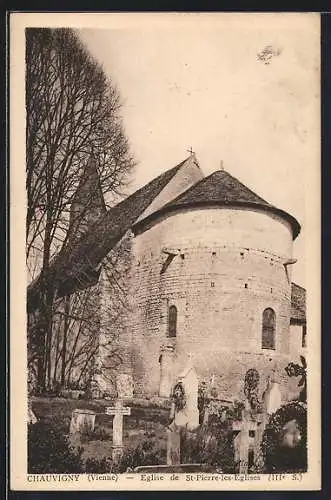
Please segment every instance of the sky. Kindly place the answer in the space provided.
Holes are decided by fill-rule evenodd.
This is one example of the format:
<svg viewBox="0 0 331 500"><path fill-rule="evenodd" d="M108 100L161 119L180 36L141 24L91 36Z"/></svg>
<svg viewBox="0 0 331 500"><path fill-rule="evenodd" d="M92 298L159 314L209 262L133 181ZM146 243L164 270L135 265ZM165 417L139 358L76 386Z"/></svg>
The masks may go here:
<svg viewBox="0 0 331 500"><path fill-rule="evenodd" d="M294 265L292 278L304 286L306 281L305 250L307 236L306 221L306 208L311 202L311 179L319 176L319 19L312 14L236 15L192 15L138 17L129 22L84 27L78 31L90 52L102 65L106 73L118 87L123 101L122 116L133 154L138 163L129 192L133 191L164 171L179 163L189 155L188 149L192 148L205 175L219 169L222 164L227 171L269 202L289 212L299 220L303 229L294 246L294 256L299 261ZM269 54L267 61L260 60L265 53Z"/></svg>

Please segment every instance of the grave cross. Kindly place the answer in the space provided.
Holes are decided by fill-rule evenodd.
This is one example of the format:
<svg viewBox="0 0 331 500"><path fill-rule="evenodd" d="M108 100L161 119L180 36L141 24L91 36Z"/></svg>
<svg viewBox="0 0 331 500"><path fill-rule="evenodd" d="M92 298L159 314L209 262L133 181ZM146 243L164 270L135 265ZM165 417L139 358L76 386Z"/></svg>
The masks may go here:
<svg viewBox="0 0 331 500"><path fill-rule="evenodd" d="M255 465L260 466L263 464L263 458L261 454L261 444L263 436L268 420L268 416L266 412L256 415L256 420L249 419L247 415L240 421L234 421L232 425L232 430L237 433L234 439L235 456L235 460L239 465L239 473L248 474L249 456L249 451L253 451L253 461Z"/></svg>
<svg viewBox="0 0 331 500"><path fill-rule="evenodd" d="M181 447L181 429L174 424L167 428L167 465L180 465Z"/></svg>
<svg viewBox="0 0 331 500"><path fill-rule="evenodd" d="M255 465L259 467L263 467L263 462L264 460L261 448L261 445L265 429L268 422L268 413L264 412L258 415L257 416L257 428L255 433L254 448L254 461Z"/></svg>
<svg viewBox="0 0 331 500"><path fill-rule="evenodd" d="M113 461L116 462L120 459L123 451L123 415L131 415L131 407L124 407L122 404L122 400L117 400L114 407L106 407L104 412L108 415L114 415L113 422Z"/></svg>
<svg viewBox="0 0 331 500"><path fill-rule="evenodd" d="M235 456L235 461L239 463L239 473L244 474L248 474L249 448L251 442L251 438L250 433L254 431L254 436L257 429L257 423L248 419L249 418L245 418L241 421L237 421L233 422L232 431L239 431L234 440Z"/></svg>

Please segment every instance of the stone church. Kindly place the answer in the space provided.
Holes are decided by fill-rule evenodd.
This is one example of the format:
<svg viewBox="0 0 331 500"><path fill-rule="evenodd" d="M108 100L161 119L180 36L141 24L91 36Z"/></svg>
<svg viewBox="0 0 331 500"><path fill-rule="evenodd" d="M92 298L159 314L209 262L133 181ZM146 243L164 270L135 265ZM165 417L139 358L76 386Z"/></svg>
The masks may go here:
<svg viewBox="0 0 331 500"><path fill-rule="evenodd" d="M247 370L254 367L259 373L262 386L269 375L280 382L285 400L292 395L291 385L284 369L287 364L305 352L306 336L305 290L291 281L292 270L296 261L292 255L293 242L300 232L300 223L285 211L270 204L223 169L205 177L193 153L183 162L159 176L108 211L104 211L80 242L71 249L70 255L57 278L63 294L72 293L84 281L84 286L94 286L97 282L101 290L100 319L105 313L109 300L103 263L105 258L126 238L130 243L130 261L125 273L127 303L116 342L122 361L118 371L133 376L135 395L156 395L167 398L178 375L189 362L193 365L200 381L213 385L221 399L228 400L239 398ZM114 386L103 373L99 373L96 381L104 393L114 392ZM111 323L104 321L109 326L97 333L101 338L109 334ZM97 363L102 359L103 353L100 347Z"/></svg>
<svg viewBox="0 0 331 500"><path fill-rule="evenodd" d="M262 378L272 374L280 377L285 385L287 377L284 368L305 346L304 290L291 282L291 271L295 262L292 257L292 243L301 230L296 219L282 210L271 205L222 169L205 178L193 154L183 162L140 190L149 202L131 224L132 240L132 257L129 276L130 307L125 313L125 324L118 338L125 362L122 369L133 376L136 394L157 394L168 397L176 377L190 358L200 380L213 382L223 397L228 398L240 392L247 369L256 368ZM135 204L135 193L131 198Z"/></svg>

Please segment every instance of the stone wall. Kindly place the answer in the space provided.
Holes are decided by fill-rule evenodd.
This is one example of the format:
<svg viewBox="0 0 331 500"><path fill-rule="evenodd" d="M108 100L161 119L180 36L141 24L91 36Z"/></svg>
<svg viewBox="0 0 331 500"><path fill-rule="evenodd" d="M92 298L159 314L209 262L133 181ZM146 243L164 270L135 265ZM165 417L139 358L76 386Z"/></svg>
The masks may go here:
<svg viewBox="0 0 331 500"><path fill-rule="evenodd" d="M306 349L307 348L302 345L303 333L304 325L302 324L291 324L290 329L290 351L292 356L296 358L301 354L301 355L305 356L306 354Z"/></svg>
<svg viewBox="0 0 331 500"><path fill-rule="evenodd" d="M184 211L164 216L137 234L133 242L134 260L132 270L132 312L128 322L132 337L131 357L137 393L157 393L159 389L160 369L160 348L165 344L174 344L176 354L174 358L174 376L190 352L201 379L215 373L223 378L224 397L237 392L246 370L255 367L266 372L275 370L283 376L283 368L289 360L290 292L291 276L286 274L284 262L292 256L292 236L290 226L277 216L258 211L217 208ZM262 313L267 306L273 308L276 314L276 350L261 349ZM169 305L176 305L178 312L177 336L174 340L167 337ZM169 252L177 253L171 261Z"/></svg>
<svg viewBox="0 0 331 500"><path fill-rule="evenodd" d="M96 359L97 373L95 379L100 389L102 394L111 395L116 394L116 376L120 373L131 374L131 331L130 326L131 308L130 291L131 287L130 278L131 265L133 257L132 248L132 234L129 230L117 245L104 260L98 286L101 292L100 311L100 328L98 333L99 347Z"/></svg>

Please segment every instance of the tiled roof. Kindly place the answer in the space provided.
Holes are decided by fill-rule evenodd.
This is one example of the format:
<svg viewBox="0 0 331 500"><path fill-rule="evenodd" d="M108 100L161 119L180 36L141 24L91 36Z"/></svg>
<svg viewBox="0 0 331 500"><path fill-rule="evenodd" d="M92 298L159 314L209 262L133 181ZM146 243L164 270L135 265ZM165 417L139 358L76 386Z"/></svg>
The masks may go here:
<svg viewBox="0 0 331 500"><path fill-rule="evenodd" d="M176 199L169 203L169 205L176 204L176 205L204 201L229 202L229 203L238 201L255 203L263 205L270 205L266 201L257 195L243 184L224 170L218 170L205 178L181 195Z"/></svg>
<svg viewBox="0 0 331 500"><path fill-rule="evenodd" d="M291 323L306 323L306 290L302 287L292 282L291 287Z"/></svg>
<svg viewBox="0 0 331 500"><path fill-rule="evenodd" d="M48 277L58 288L60 294L70 293L74 290L96 282L99 274L98 267L103 259L135 223L140 216L184 165L188 162L188 158L176 166L160 175L112 208L104 215L97 219L92 227L79 240L67 245L51 263L50 270ZM294 237L299 233L300 227L296 219L285 212L272 206L229 174L223 170L214 173L200 181L156 212L155 214L187 206L214 204L221 205L258 207L278 214L290 222L292 226ZM304 289L292 284L292 316L299 319L305 317L304 308L302 308L302 293L305 293ZM28 286L28 307L32 310L37 307L40 287L40 276ZM152 214L146 220L156 215ZM304 291L299 293L299 289Z"/></svg>
<svg viewBox="0 0 331 500"><path fill-rule="evenodd" d="M68 293L77 287L77 281L90 280L91 271L95 269L109 252L130 228L140 215L151 203L175 175L188 159L165 172L110 209L96 221L93 227L77 241L72 245L67 245L52 262L49 275L54 283L60 286L60 293ZM38 295L40 283L39 277L28 286L28 303L30 308L34 308L38 300Z"/></svg>
<svg viewBox="0 0 331 500"><path fill-rule="evenodd" d="M225 206L247 207L256 208L276 214L289 222L292 228L294 238L296 238L300 231L300 226L297 220L292 216L286 212L270 204L256 194L239 181L224 170L220 170L213 173L196 184L175 199L170 202L161 209L159 213L175 210L185 207L218 205ZM154 213L152 217L157 216Z"/></svg>

